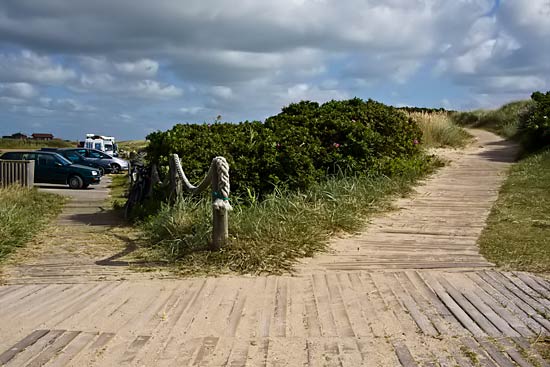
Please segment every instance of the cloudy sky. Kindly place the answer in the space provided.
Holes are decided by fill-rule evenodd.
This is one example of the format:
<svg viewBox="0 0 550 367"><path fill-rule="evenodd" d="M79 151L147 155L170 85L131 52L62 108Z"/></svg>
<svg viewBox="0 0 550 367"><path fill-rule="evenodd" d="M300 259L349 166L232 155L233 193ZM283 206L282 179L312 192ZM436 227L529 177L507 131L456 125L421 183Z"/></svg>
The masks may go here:
<svg viewBox="0 0 550 367"><path fill-rule="evenodd" d="M276 113L286 104L305 99L321 101L354 97L371 98L393 105L409 105L465 109L496 106L511 100L528 97L532 90L550 90L550 0L242 0L238 2L223 0L1 0L0 5L0 134L46 132L68 139L83 138L86 132L114 135L122 139L141 139L150 131L167 129L177 122L211 122L220 114L224 121L259 120Z"/></svg>

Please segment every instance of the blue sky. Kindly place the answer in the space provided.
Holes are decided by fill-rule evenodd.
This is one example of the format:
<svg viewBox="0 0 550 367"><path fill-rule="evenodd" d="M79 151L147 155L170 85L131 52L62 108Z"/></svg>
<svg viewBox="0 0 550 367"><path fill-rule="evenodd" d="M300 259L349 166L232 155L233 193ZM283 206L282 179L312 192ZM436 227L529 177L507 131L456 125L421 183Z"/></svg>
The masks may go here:
<svg viewBox="0 0 550 367"><path fill-rule="evenodd" d="M120 139L142 139L151 131L167 129L179 122L201 123L213 121L220 114L224 121L260 120L277 113L286 104L306 99L322 101L355 97L375 99L395 106L409 105L457 109L492 108L512 100L527 98L533 90L550 90L550 2L543 0L283 0L275 2L243 0L236 7L234 2L218 0L158 0L154 2L142 0L3 0L0 4L0 134L46 132L68 139L83 138L87 132L116 136Z"/></svg>

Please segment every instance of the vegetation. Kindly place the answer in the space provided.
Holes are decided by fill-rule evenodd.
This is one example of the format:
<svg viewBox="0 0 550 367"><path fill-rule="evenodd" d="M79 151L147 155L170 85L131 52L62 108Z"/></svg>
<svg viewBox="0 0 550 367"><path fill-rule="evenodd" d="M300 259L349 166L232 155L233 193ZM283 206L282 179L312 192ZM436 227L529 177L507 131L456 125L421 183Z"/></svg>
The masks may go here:
<svg viewBox="0 0 550 367"><path fill-rule="evenodd" d="M398 174L389 177L382 175L370 176L332 177L314 185L305 191L299 192L276 190L260 201L250 201L244 206L240 200L234 200L234 209L230 217L230 241L220 252L210 252L207 247L211 230L211 208L209 199L183 198L172 206L164 205L158 214L147 219L142 224L145 240L152 248L144 255L151 261L164 261L177 264L180 272L186 274L217 273L231 271L241 273L279 273L290 270L297 259L325 250L328 238L334 233L355 231L363 225L365 217L388 206L390 195L405 194L416 180L432 171L440 162L433 158L418 157L404 165Z"/></svg>
<svg viewBox="0 0 550 367"><path fill-rule="evenodd" d="M524 143L528 143L534 149L550 145L550 92L543 93L539 92L532 93L532 104L528 112L522 115L520 121L520 128L523 135L523 139Z"/></svg>
<svg viewBox="0 0 550 367"><path fill-rule="evenodd" d="M203 178L210 162L217 154L226 157L232 169L232 190L239 195L264 196L272 192L276 187L295 190L305 190L329 175L340 173L364 176L376 174L391 174L398 173L403 164L410 164L410 159L419 155L421 151L420 145L422 134L416 123L400 111L371 100L365 101L356 98L348 101L331 101L321 105L317 103L304 101L284 107L280 114L269 118L263 124L259 122L244 122L239 124L219 123L204 125L180 124L165 132L156 132L149 135L148 158L166 168L170 153L177 153L183 158L182 165L187 175L195 182ZM411 161L423 164L421 159Z"/></svg>
<svg viewBox="0 0 550 367"><path fill-rule="evenodd" d="M416 121L422 132L423 144L427 147L433 147L437 148L442 147L463 147L472 139L471 135L465 130L454 122L449 113L445 112L409 112L409 117Z"/></svg>
<svg viewBox="0 0 550 367"><path fill-rule="evenodd" d="M61 148L68 147L74 147L77 143L61 140L50 140L46 141L38 140L32 140L10 139L0 139L0 149L39 149L43 147Z"/></svg>
<svg viewBox="0 0 550 367"><path fill-rule="evenodd" d="M521 161L513 167L509 177L501 189L498 199L488 219L487 227L483 232L479 241L482 253L491 261L506 268L525 271L546 272L550 271L550 208L550 150L546 150L533 155Z"/></svg>
<svg viewBox="0 0 550 367"><path fill-rule="evenodd" d="M451 115L454 120L458 125L476 128L482 128L493 132L507 138L513 138L518 136L520 121L525 114L529 113L533 105L533 101L515 101L507 104L496 110L480 110L465 112L456 112Z"/></svg>
<svg viewBox="0 0 550 367"><path fill-rule="evenodd" d="M41 192L34 189L29 189L12 186L7 188L0 188L0 261L17 248L22 246L34 236L38 232L54 217L60 213L64 200L57 195Z"/></svg>

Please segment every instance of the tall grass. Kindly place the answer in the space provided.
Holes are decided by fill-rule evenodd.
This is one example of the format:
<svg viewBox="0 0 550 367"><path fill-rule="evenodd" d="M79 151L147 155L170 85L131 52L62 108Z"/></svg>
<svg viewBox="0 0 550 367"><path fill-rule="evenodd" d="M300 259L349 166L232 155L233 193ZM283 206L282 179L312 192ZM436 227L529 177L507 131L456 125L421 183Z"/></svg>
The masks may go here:
<svg viewBox="0 0 550 367"><path fill-rule="evenodd" d="M493 132L507 138L513 138L517 136L519 132L519 122L522 115L528 112L533 105L533 101L528 100L524 101L517 101L506 104L495 110L478 110L466 112L457 112L452 115L453 120L459 125L469 127L482 128Z"/></svg>
<svg viewBox="0 0 550 367"><path fill-rule="evenodd" d="M47 141L35 140L6 139L5 139L0 139L0 149L38 149L44 147L60 148L67 147L75 147L76 143L72 142L68 142L63 140L51 140Z"/></svg>
<svg viewBox="0 0 550 367"><path fill-rule="evenodd" d="M22 246L28 241L49 222L49 220L60 212L64 201L61 197L52 194L40 192L34 189L29 189L13 186L6 188L0 188L0 261L17 248Z"/></svg>
<svg viewBox="0 0 550 367"><path fill-rule="evenodd" d="M471 135L461 127L456 124L447 112L436 112L432 113L420 112L412 112L407 114L417 122L423 134L423 144L428 147L432 147L436 148L441 147L463 147L472 139Z"/></svg>
<svg viewBox="0 0 550 367"><path fill-rule="evenodd" d="M279 273L291 270L297 259L310 256L317 252L326 250L327 242L332 234L342 232L352 232L359 229L368 215L388 207L391 195L407 193L414 181L430 172L440 163L431 158L429 163L420 168L418 164L413 164L400 175L392 178L383 176L371 177L334 177L318 184L306 192L296 193L276 191L260 202L247 198L248 205L241 205L238 199L234 206L234 211L230 213L230 241L220 252L210 252L207 245L211 231L211 214L210 201L206 199L182 198L173 206L164 205L158 215L151 217L142 224L146 242L152 245L148 255L150 260L177 263L181 272L185 274L232 272L245 273Z"/></svg>

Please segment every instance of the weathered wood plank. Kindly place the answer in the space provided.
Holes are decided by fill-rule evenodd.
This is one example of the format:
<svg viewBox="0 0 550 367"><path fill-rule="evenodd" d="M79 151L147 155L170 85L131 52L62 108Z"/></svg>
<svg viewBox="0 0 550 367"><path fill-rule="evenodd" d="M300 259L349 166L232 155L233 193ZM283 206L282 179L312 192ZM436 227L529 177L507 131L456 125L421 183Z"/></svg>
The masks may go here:
<svg viewBox="0 0 550 367"><path fill-rule="evenodd" d="M6 364L9 361L16 355L28 347L33 344L49 332L51 330L36 330L17 343L12 347L0 355L0 365Z"/></svg>

